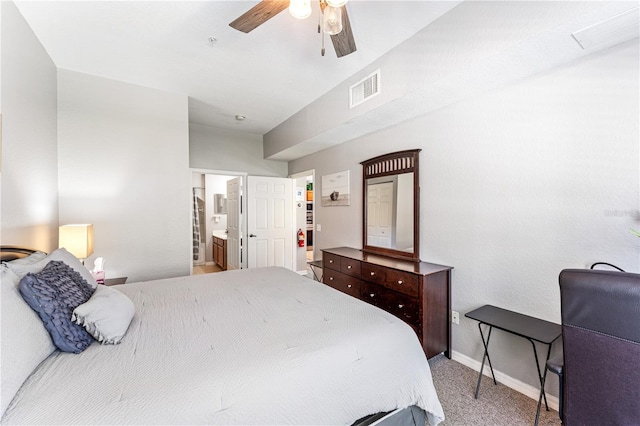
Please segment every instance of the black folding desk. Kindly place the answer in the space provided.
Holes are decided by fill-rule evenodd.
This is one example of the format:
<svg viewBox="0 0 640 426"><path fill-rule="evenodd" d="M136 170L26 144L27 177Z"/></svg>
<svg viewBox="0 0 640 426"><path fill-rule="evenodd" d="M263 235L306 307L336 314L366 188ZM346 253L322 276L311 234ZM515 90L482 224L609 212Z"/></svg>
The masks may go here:
<svg viewBox="0 0 640 426"><path fill-rule="evenodd" d="M318 269L322 270L323 266L323 261L321 260L318 260L309 262L308 263L316 281L318 281L322 282L323 275L318 276L316 270Z"/></svg>
<svg viewBox="0 0 640 426"><path fill-rule="evenodd" d="M541 386L541 394L548 412L548 406L544 386L547 371L545 365L550 356L552 343L558 339L562 333L561 325L500 308L490 305L486 305L465 314L468 318L478 321L478 326L484 346L484 354L474 397L477 399L486 359L489 364L494 383L497 384L488 352L488 347L491 333L494 328L522 337L530 341L533 348L537 371ZM535 342L548 345L547 356L541 373ZM482 328L483 324L490 326L486 341ZM537 423L540 406L539 403L535 419Z"/></svg>

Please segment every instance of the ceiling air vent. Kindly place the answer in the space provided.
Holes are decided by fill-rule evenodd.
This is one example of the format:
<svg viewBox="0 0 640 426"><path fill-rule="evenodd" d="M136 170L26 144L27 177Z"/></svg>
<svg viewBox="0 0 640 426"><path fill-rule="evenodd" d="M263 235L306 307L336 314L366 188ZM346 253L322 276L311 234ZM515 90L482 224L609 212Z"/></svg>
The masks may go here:
<svg viewBox="0 0 640 426"><path fill-rule="evenodd" d="M350 109L372 98L380 93L380 70L378 70L368 76L350 87Z"/></svg>

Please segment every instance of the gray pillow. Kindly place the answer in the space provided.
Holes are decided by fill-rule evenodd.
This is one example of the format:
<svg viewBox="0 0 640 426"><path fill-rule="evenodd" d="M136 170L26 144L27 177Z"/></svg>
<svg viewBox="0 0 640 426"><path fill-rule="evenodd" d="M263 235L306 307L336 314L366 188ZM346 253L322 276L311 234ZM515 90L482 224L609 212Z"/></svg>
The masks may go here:
<svg viewBox="0 0 640 426"><path fill-rule="evenodd" d="M89 284L94 289L98 285L88 269L72 254L63 248L60 248L55 250L45 257L33 263L25 264L21 263L17 263L14 261L7 263L7 266L17 275L21 278L28 273L35 273L40 272L50 261L62 261L81 275Z"/></svg>
<svg viewBox="0 0 640 426"><path fill-rule="evenodd" d="M82 276L62 261L50 261L41 272L35 274L29 273L20 280L19 289L22 296L29 306L38 313L45 327L51 336L54 343L60 350L65 352L80 353L94 341L91 335L82 327L74 323L71 319L73 310L90 298L94 290L82 277Z"/></svg>

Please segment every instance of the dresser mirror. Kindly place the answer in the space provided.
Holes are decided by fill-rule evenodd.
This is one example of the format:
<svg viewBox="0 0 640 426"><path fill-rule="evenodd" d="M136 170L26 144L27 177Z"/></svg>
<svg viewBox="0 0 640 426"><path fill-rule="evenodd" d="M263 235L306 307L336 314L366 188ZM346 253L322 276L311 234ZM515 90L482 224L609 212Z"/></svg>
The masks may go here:
<svg viewBox="0 0 640 426"><path fill-rule="evenodd" d="M363 168L363 251L419 262L419 155L420 149L415 149L382 155L362 162Z"/></svg>

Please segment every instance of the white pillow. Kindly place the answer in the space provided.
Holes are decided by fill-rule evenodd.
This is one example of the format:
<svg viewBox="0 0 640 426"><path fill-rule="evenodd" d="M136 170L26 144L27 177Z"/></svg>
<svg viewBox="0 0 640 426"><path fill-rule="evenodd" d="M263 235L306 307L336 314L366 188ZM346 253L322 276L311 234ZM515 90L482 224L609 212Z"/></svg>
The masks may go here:
<svg viewBox="0 0 640 426"><path fill-rule="evenodd" d="M73 312L72 320L81 325L97 340L103 344L118 344L124 336L135 313L135 308L133 303L126 295L115 289L103 285L99 285L89 300L75 308Z"/></svg>
<svg viewBox="0 0 640 426"><path fill-rule="evenodd" d="M75 256L63 248L59 248L36 262L30 264L14 263L15 261L7 263L8 267L17 275L21 278L28 273L38 273L51 261L62 261L81 275L89 284L92 288L96 288L97 284L90 272Z"/></svg>
<svg viewBox="0 0 640 426"><path fill-rule="evenodd" d="M56 349L49 335L36 312L32 310L19 293L18 286L20 278L4 265L0 268L1 306L1 347L0 351L1 361L0 374L2 378L2 383L0 397L2 415L23 383L36 368L42 362Z"/></svg>
<svg viewBox="0 0 640 426"><path fill-rule="evenodd" d="M43 252L39 251L37 251L25 257L12 260L6 263L10 263L14 265L23 264L31 264L36 262L44 258L47 254Z"/></svg>

